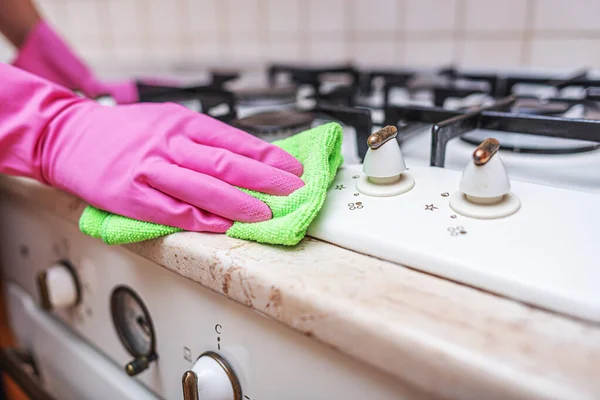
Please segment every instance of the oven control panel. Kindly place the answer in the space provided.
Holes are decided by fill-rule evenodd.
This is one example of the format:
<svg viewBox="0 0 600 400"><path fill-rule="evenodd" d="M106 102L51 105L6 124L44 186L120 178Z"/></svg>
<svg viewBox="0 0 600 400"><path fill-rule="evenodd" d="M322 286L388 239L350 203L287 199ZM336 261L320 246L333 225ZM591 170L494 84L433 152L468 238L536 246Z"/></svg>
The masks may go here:
<svg viewBox="0 0 600 400"><path fill-rule="evenodd" d="M0 196L0 229L11 229L2 233L0 253L4 281L17 286L30 296L37 311L66 329L82 343L77 354L94 354L93 360L79 360L75 365L94 364L95 368L65 368L64 355L52 353L55 346L49 346L43 331L16 320L11 323L21 345L33 353L44 352L39 368L49 389L62 388L57 399L106 399L98 389L98 376L119 375L122 379L137 383L146 389L144 397L136 394L111 398L127 398L248 400L413 399L425 397L413 388L373 368L318 343L298 332L120 247L104 245L101 241L82 235L74 225L41 210ZM68 261L80 292L79 301L48 310L44 308L37 277L61 260ZM62 269L60 281L70 282ZM50 292L57 293L55 283L49 283ZM90 387L95 393L77 392ZM65 393L66 388L73 388L69 397ZM96 355L106 361L99 364Z"/></svg>

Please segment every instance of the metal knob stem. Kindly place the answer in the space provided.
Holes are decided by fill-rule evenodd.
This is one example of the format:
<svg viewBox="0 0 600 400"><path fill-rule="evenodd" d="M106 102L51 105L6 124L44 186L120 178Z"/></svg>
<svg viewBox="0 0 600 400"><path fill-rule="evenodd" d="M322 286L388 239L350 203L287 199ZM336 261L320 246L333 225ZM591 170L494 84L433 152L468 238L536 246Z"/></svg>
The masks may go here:
<svg viewBox="0 0 600 400"><path fill-rule="evenodd" d="M493 138L488 138L481 143L475 150L472 157L475 165L480 166L485 165L499 149L499 141Z"/></svg>
<svg viewBox="0 0 600 400"><path fill-rule="evenodd" d="M204 394L200 394L203 384L206 388L207 383L214 387L214 385L226 385L231 396L231 400L242 400L242 391L240 383L230 364L221 356L217 353L209 351L202 354L196 361L192 369L185 372L182 377L183 400L207 400L212 399L210 390ZM220 372L217 377L213 375L209 383L206 380L206 376L202 368L215 368ZM202 362L210 359L211 363L207 364ZM222 378L219 382L218 376ZM224 397L217 397L220 399Z"/></svg>
<svg viewBox="0 0 600 400"><path fill-rule="evenodd" d="M198 383L197 376L193 371L188 370L184 374L182 378L183 394L183 400L199 400L197 387Z"/></svg>
<svg viewBox="0 0 600 400"><path fill-rule="evenodd" d="M396 127L390 125L385 127L371 134L368 138L367 142L369 147L374 150L380 148L384 144L390 140L396 138L398 132Z"/></svg>

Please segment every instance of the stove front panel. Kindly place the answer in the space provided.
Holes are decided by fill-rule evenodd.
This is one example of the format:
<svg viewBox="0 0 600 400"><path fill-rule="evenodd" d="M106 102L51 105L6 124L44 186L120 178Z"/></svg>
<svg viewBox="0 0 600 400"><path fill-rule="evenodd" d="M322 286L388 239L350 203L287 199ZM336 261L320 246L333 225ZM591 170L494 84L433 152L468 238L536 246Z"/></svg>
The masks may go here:
<svg viewBox="0 0 600 400"><path fill-rule="evenodd" d="M21 201L0 196L1 249L4 280L16 285L31 297L39 310L64 325L108 361L101 368L110 365L125 378L137 381L163 399L178 399L182 397L182 377L199 355L209 350L219 353L229 361L240 381L245 400L342 399L412 399L425 398L402 383L359 362L319 344L299 333L120 247L110 247L81 234L75 226ZM120 341L112 321L110 301L113 290L122 284L132 289L144 302L151 317L156 335L156 351L159 358L136 377L130 378L124 373L124 366L133 359ZM74 308L46 313L40 309L41 302L36 283L37 274L59 260L67 260L72 263L82 287L81 303ZM35 352L32 325L18 323L17 318L12 325L21 344ZM103 371L81 368L72 370L69 379L88 379Z"/></svg>

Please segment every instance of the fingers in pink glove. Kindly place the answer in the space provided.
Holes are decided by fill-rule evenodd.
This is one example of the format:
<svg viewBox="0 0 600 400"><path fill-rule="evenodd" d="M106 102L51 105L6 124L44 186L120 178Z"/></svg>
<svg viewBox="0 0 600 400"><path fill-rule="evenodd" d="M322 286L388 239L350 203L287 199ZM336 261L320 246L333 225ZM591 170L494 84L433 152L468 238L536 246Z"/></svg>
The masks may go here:
<svg viewBox="0 0 600 400"><path fill-rule="evenodd" d="M287 195L304 186L304 182L294 174L250 158L238 155L221 148L209 147L194 143L189 143L180 150L176 158L179 166L198 172L215 177L232 185L264 193L281 196Z"/></svg>
<svg viewBox="0 0 600 400"><path fill-rule="evenodd" d="M213 119L202 122L202 129L198 129L198 125L193 123L187 124L186 129L186 135L191 139L197 143L212 147L216 147L228 150L234 153L247 157L293 174L297 176L301 176L303 172L303 166L298 160L282 149L263 140L217 120Z"/></svg>
<svg viewBox="0 0 600 400"><path fill-rule="evenodd" d="M199 208L228 219L244 222L258 222L267 220L271 218L272 212L266 204L219 179L171 164L156 163L148 172L148 184L166 194Z"/></svg>
<svg viewBox="0 0 600 400"><path fill-rule="evenodd" d="M234 221L195 207L187 203L162 192L157 190L145 192L145 199L147 204L140 208L136 214L130 217L138 219L164 225L177 227L189 231L202 232L225 233L232 225ZM147 213L157 204L161 205L161 212L157 212Z"/></svg>

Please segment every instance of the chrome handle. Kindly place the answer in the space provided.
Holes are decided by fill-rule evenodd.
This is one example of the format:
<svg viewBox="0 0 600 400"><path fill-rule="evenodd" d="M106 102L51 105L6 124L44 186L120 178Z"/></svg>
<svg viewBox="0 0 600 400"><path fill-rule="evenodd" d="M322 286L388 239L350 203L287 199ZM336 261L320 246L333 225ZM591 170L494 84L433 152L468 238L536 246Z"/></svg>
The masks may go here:
<svg viewBox="0 0 600 400"><path fill-rule="evenodd" d="M28 354L18 350L10 348L0 349L0 370L10 376L13 380L31 400L55 400L44 388L38 378L38 373L32 357ZM31 368L32 372L26 370Z"/></svg>

